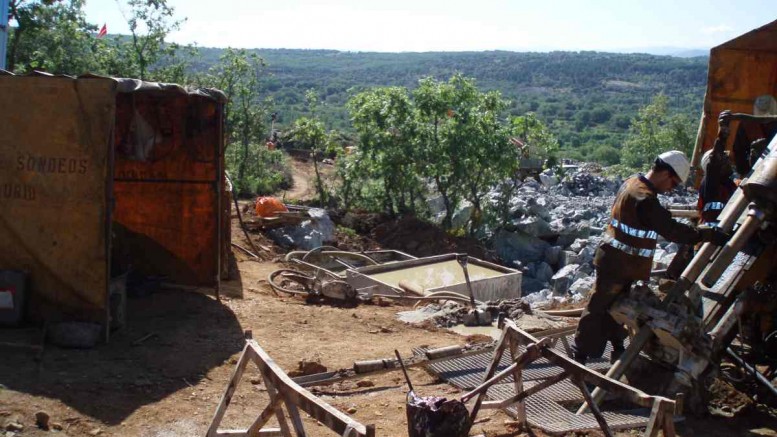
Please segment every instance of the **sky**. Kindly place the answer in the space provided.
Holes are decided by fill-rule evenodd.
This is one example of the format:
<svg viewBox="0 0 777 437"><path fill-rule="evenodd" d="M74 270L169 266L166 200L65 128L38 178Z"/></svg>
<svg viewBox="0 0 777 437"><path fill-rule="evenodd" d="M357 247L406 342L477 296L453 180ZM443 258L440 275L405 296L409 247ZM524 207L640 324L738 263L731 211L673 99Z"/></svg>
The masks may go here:
<svg viewBox="0 0 777 437"><path fill-rule="evenodd" d="M629 52L660 48L697 49L705 50L777 19L777 0L568 0L381 0L274 0L168 0L179 18L187 18L179 30L171 34L169 40L183 44L194 43L202 47L325 49L386 52L506 50L515 51L588 50ZM109 34L130 32L122 13L127 14L126 0L87 0L85 9L89 21L100 26L106 23Z"/></svg>

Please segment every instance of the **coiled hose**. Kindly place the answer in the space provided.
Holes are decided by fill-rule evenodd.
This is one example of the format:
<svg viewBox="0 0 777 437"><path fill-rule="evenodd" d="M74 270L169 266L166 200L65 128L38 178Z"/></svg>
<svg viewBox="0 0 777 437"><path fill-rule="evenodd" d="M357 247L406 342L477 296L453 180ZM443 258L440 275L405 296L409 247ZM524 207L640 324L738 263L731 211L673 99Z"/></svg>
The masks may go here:
<svg viewBox="0 0 777 437"><path fill-rule="evenodd" d="M312 281L314 280L314 277L303 272L297 270L291 269L280 269L272 272L268 275L267 280L271 288L276 296L279 296L278 292L281 292L293 295L303 295L305 296L311 294L307 291L294 290L282 287L274 282L275 278L280 275L284 273L291 273L308 278Z"/></svg>

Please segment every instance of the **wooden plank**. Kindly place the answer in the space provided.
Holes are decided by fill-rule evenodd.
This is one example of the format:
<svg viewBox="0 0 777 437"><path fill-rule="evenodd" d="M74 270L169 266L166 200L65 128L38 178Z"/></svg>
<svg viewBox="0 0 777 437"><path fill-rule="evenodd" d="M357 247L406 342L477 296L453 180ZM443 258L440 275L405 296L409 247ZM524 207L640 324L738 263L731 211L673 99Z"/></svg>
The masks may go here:
<svg viewBox="0 0 777 437"><path fill-rule="evenodd" d="M252 435L246 430L223 430L217 431L216 436L233 437L282 437L282 434L279 428L270 428L261 430Z"/></svg>
<svg viewBox="0 0 777 437"><path fill-rule="evenodd" d="M245 430L220 430L216 432L215 436L236 437L248 437L249 435L247 431Z"/></svg>
<svg viewBox="0 0 777 437"><path fill-rule="evenodd" d="M553 328L542 331L536 332L533 335L534 337L539 338L551 337L552 338L565 338L568 334L576 332L577 325L567 327L559 328Z"/></svg>
<svg viewBox="0 0 777 437"><path fill-rule="evenodd" d="M649 437L657 437L660 429L661 431L662 429L664 437L675 437L676 435L674 424L674 414L675 407L662 399L657 399L652 408L648 424L645 431L644 436Z"/></svg>
<svg viewBox="0 0 777 437"><path fill-rule="evenodd" d="M287 400L285 400L286 407L293 426L298 437L306 437L306 432L305 432L303 423L300 416L299 411L295 405Z"/></svg>
<svg viewBox="0 0 777 437"><path fill-rule="evenodd" d="M259 430L265 425L274 414L280 400L277 396L274 402L272 399L268 405L257 418L248 429L248 433L249 437L252 437L258 434Z"/></svg>
<svg viewBox="0 0 777 437"><path fill-rule="evenodd" d="M531 344L529 349L518 357L515 362L475 388L461 397L461 401L465 403L467 402L475 396L482 393L486 393L489 388L500 381L508 377L512 374L514 375L515 369L523 367L540 357L539 352L536 347L531 348Z"/></svg>
<svg viewBox="0 0 777 437"><path fill-rule="evenodd" d="M489 402L489 408L499 409L506 408L517 402L541 391L569 377L569 373L565 371L525 390L506 400Z"/></svg>
<svg viewBox="0 0 777 437"><path fill-rule="evenodd" d="M566 352L568 357L572 358L573 356L572 350L566 337L560 337L561 341L565 351Z"/></svg>
<svg viewBox="0 0 777 437"><path fill-rule="evenodd" d="M506 341L508 341L508 330L504 329L502 332L495 348L491 363L489 365L484 376L484 382L488 381L494 374L497 368L503 354ZM484 393L480 393L477 398L470 414L471 421L474 422L483 400Z"/></svg>
<svg viewBox="0 0 777 437"><path fill-rule="evenodd" d="M663 407L664 413L663 427L664 437L676 437L676 433L674 425L674 416L673 412L676 408L669 405L667 405L665 401L660 401Z"/></svg>
<svg viewBox="0 0 777 437"><path fill-rule="evenodd" d="M601 429L606 437L614 437L614 436L599 408L581 378L573 376L571 379L574 384L579 388L584 398Z"/></svg>
<svg viewBox="0 0 777 437"><path fill-rule="evenodd" d="M291 432L281 407L281 404L284 399L279 393L271 381L269 375L265 374L263 370L262 374L268 394L272 403L275 404L274 408L275 416L279 424L283 437L291 437Z"/></svg>
<svg viewBox="0 0 777 437"><path fill-rule="evenodd" d="M649 437L657 437L659 432L663 426L664 418L662 406L660 401L656 400L653 404L651 411L648 423L645 431L644 436Z"/></svg>
<svg viewBox="0 0 777 437"><path fill-rule="evenodd" d="M240 380L244 372L246 366L250 358L253 353L247 344L246 344L231 377L227 388L218 405L210 426L206 433L206 437L213 437L217 435L218 428Z"/></svg>
<svg viewBox="0 0 777 437"><path fill-rule="evenodd" d="M613 393L630 401L637 405L648 408L652 407L655 397L647 394L633 387L600 374L561 354L548 348L540 348L540 354L550 362L562 368L574 376L581 378L584 382L588 382ZM540 341L531 335L521 330L510 320L505 321L508 328L514 330L516 334L522 337L527 341L536 342ZM666 398L662 398L669 402L674 402Z"/></svg>
<svg viewBox="0 0 777 437"><path fill-rule="evenodd" d="M286 404L297 437L305 437L306 435L298 407L302 409L336 433L342 435L347 431L349 437L375 437L375 427L362 425L314 396L306 390L294 383L254 340L248 338L245 346L225 392L220 401L213 419L206 435L207 437L226 436L240 437L273 436L291 437L291 432L283 412L282 404ZM271 403L264 409L247 430L217 430L249 360L253 361L261 371ZM274 414L281 428L261 429Z"/></svg>
<svg viewBox="0 0 777 437"><path fill-rule="evenodd" d="M257 358L255 362L262 372L285 398L299 407L312 417L340 435L349 427L356 432L358 437L363 437L367 435L367 427L356 421L333 407L322 401L303 388L294 383L262 348L253 340L247 340L247 346L253 350Z"/></svg>
<svg viewBox="0 0 777 437"><path fill-rule="evenodd" d="M514 379L514 389L516 394L523 393L524 389L523 390L522 365L517 365L512 372ZM525 429L527 421L525 401L521 399L516 407L516 418ZM511 336L509 344L511 356L514 360L522 342L522 340L516 336ZM527 353L533 352L533 355L537 354L538 348L535 344L531 344L527 346Z"/></svg>

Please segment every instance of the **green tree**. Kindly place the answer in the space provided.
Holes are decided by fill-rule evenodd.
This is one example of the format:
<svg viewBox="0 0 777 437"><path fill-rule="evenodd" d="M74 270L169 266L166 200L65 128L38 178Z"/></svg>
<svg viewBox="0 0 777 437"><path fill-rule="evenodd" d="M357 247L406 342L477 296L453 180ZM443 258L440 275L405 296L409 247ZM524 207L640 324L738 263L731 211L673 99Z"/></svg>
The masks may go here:
<svg viewBox="0 0 777 437"><path fill-rule="evenodd" d="M445 214L442 224L445 229L450 229L453 215L460 202L461 192L460 168L464 157L460 155L459 130L463 125L455 121L454 116L462 107L466 107L472 96L476 95L472 81L456 74L448 83L438 81L430 77L420 80L418 88L413 93L414 101L417 111L418 127L417 136L419 155L418 170L420 174L433 180L436 188L442 198L445 209Z"/></svg>
<svg viewBox="0 0 777 437"><path fill-rule="evenodd" d="M311 150L310 155L314 165L315 181L316 190L319 197L319 202L323 205L328 202L328 198L326 190L323 183L318 161L322 151L326 151L329 147L331 135L327 132L323 122L315 118L299 117L294 123L288 136L303 148Z"/></svg>
<svg viewBox="0 0 777 437"><path fill-rule="evenodd" d="M294 123L288 135L300 148L309 149L311 158L313 160L315 177L315 185L320 204L324 205L329 204L332 198L324 185L319 162L320 157L337 154L344 158L343 149L337 146L343 141L342 134L335 130L327 131L324 122L319 119L318 109L319 105L319 95L315 90L311 89L305 92L307 110L311 117L299 117Z"/></svg>
<svg viewBox="0 0 777 437"><path fill-rule="evenodd" d="M511 124L499 116L508 106L509 102L501 98L501 93L493 91L486 93L479 93L475 104L455 116L468 127L461 130L460 142L462 155L464 157L460 171L464 189L463 197L473 205L473 211L470 220L470 234L473 235L481 227L483 216L483 198L499 182L514 175L518 167L519 162L515 146L509 141L514 133Z"/></svg>
<svg viewBox="0 0 777 437"><path fill-rule="evenodd" d="M127 0L127 5L130 9L129 16L125 17L129 26L131 37L128 53L131 57L134 72L130 77L137 77L143 80L148 79L149 69L166 57L174 58L179 47L175 44L169 44L164 41L170 33L179 29L185 19L175 19L175 9L167 4L167 0Z"/></svg>
<svg viewBox="0 0 777 437"><path fill-rule="evenodd" d="M266 176L261 169L255 169L251 175L249 170L258 157L251 149L264 150L264 138L267 131L266 122L271 111L272 101L268 99L261 100L261 79L264 73L265 64L261 57L247 51L228 48L221 57L219 63L212 67L208 74L200 80L202 85L211 86L222 90L226 95L228 102L225 109L225 129L227 149L239 147L239 152L234 152L236 167L236 184L244 194L252 191L250 181L260 180Z"/></svg>
<svg viewBox="0 0 777 437"><path fill-rule="evenodd" d="M406 88L401 87L374 88L360 93L350 99L347 105L351 114L353 127L357 131L361 159L353 162L355 166L368 168L355 168L354 170L362 174L367 174L381 184L380 198L383 210L390 214L410 212L416 212L416 201L420 200L420 193L424 190L416 171L418 152L415 144L416 130L415 109Z"/></svg>
<svg viewBox="0 0 777 437"><path fill-rule="evenodd" d="M680 114L670 115L668 107L669 98L663 93L654 98L652 102L640 110L638 115L632 122L627 139L624 144L622 162L632 168L647 168L659 154L667 150L680 150L689 155L692 150L694 141L694 131L693 124L689 117Z"/></svg>
<svg viewBox="0 0 777 437"><path fill-rule="evenodd" d="M9 5L10 16L17 24L11 30L6 67L9 71L26 72L33 70L41 70L57 74L79 74L98 70L95 54L101 45L92 33L98 28L87 22L83 10L84 0L57 1L53 0L30 1L20 0L10 0Z"/></svg>
<svg viewBox="0 0 777 437"><path fill-rule="evenodd" d="M612 165L619 164L621 160L621 152L616 148L612 146L608 145L600 145L594 149L590 157L595 161L601 164L609 166Z"/></svg>
<svg viewBox="0 0 777 437"><path fill-rule="evenodd" d="M445 207L445 215L442 223L444 228L450 230L453 214L463 198L473 203L474 209L472 231L479 227L482 214L482 197L496 182L513 174L519 163L514 148L509 141L511 126L499 117L509 106L509 102L502 99L498 93L484 93L478 90L474 79L457 74L446 83L430 78L422 79L413 94L418 116L418 130L417 141L420 154L418 164L419 175L434 181L435 187L441 196Z"/></svg>
<svg viewBox="0 0 777 437"><path fill-rule="evenodd" d="M522 152L522 158L535 158L552 163L557 159L557 154L559 150L559 144L558 140L548 127L542 122L532 112L522 116L514 117L511 121L513 129L516 135L525 143L526 147Z"/></svg>

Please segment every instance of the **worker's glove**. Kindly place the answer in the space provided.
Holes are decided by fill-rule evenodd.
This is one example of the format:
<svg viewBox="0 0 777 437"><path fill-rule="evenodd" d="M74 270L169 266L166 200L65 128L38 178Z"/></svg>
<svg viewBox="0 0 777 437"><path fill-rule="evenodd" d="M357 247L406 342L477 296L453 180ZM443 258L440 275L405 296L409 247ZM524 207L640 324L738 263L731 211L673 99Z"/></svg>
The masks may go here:
<svg viewBox="0 0 777 437"><path fill-rule="evenodd" d="M731 236L718 228L703 225L698 227L698 230L701 236L702 242L709 242L717 246L724 246Z"/></svg>
<svg viewBox="0 0 777 437"><path fill-rule="evenodd" d="M730 110L724 110L719 114L718 123L718 138L724 139L728 137L729 131L729 125L732 118L732 114Z"/></svg>
<svg viewBox="0 0 777 437"><path fill-rule="evenodd" d="M723 110L719 115L718 121L719 125L720 126L724 126L727 128L730 121L733 117L732 116L732 112L729 110Z"/></svg>

